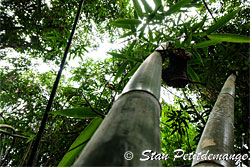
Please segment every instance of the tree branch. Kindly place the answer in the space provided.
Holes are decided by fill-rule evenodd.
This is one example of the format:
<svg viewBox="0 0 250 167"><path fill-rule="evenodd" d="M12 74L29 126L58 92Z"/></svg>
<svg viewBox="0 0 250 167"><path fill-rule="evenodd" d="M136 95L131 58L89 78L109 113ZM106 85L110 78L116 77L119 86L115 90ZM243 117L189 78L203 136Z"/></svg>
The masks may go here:
<svg viewBox="0 0 250 167"><path fill-rule="evenodd" d="M195 112L197 116L205 126L206 123L205 120L203 118L197 111L194 106L192 102L187 96L184 90L182 88L182 91L184 95L185 98L191 106Z"/></svg>
<svg viewBox="0 0 250 167"><path fill-rule="evenodd" d="M164 88L170 93L175 96L181 99L181 97L175 94L166 88L166 87L166 86L162 88Z"/></svg>
<svg viewBox="0 0 250 167"><path fill-rule="evenodd" d="M16 137L24 139L29 139L30 137L20 135L16 134L9 133L8 131L2 130L0 128L0 133L14 137Z"/></svg>
<svg viewBox="0 0 250 167"><path fill-rule="evenodd" d="M206 8L211 16L216 23L218 21L213 17L212 13L208 7L205 1L206 0L202 0Z"/></svg>
<svg viewBox="0 0 250 167"><path fill-rule="evenodd" d="M4 123L6 123L6 119L4 117L2 113L0 113L0 117L3 119Z"/></svg>
<svg viewBox="0 0 250 167"><path fill-rule="evenodd" d="M102 117L100 118L105 118L105 115L102 114L96 111L89 102L85 96L82 92L81 90L80 92L81 94L90 108L90 109L98 115Z"/></svg>

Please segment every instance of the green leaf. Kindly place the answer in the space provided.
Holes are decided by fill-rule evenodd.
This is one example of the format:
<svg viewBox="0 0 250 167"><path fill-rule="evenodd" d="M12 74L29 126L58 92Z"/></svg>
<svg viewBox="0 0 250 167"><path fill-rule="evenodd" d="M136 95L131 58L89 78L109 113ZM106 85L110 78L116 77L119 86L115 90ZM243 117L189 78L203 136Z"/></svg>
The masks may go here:
<svg viewBox="0 0 250 167"><path fill-rule="evenodd" d="M190 26L190 22L189 24L187 23L185 24L184 25L184 31L186 35L184 42L183 40L184 47L190 47L192 39L192 32Z"/></svg>
<svg viewBox="0 0 250 167"><path fill-rule="evenodd" d="M208 56L208 48L206 46L204 49L203 47L203 52L206 56L207 58Z"/></svg>
<svg viewBox="0 0 250 167"><path fill-rule="evenodd" d="M192 7L199 8L203 7L204 4L202 2L198 2L199 0L195 2L196 1L194 1L187 5L184 6L186 7L190 7L188 8Z"/></svg>
<svg viewBox="0 0 250 167"><path fill-rule="evenodd" d="M133 61L138 62L142 62L142 60L138 58L130 56L124 56L124 55L112 52L106 52L111 55L112 55L112 56L120 59Z"/></svg>
<svg viewBox="0 0 250 167"><path fill-rule="evenodd" d="M224 25L230 20L235 17L235 15L241 10L239 9L237 10L235 10L235 11L228 14L224 16L220 19L217 21L217 23L211 26L207 29L206 33L209 34L217 30Z"/></svg>
<svg viewBox="0 0 250 167"><path fill-rule="evenodd" d="M190 65L187 65L187 70L189 75L192 79L192 80L196 82L200 82L200 78L199 77L196 73L191 67Z"/></svg>
<svg viewBox="0 0 250 167"><path fill-rule="evenodd" d="M71 166L74 162L77 157L83 149L85 146L87 142L92 136L101 123L102 121L102 119L100 118L94 118L90 123L81 133L76 139L70 147L68 151L64 156L58 165L59 166Z"/></svg>
<svg viewBox="0 0 250 167"><path fill-rule="evenodd" d="M200 62L204 67L204 64L201 56L198 51L194 48L193 51L193 53L195 56Z"/></svg>
<svg viewBox="0 0 250 167"><path fill-rule="evenodd" d="M191 29L193 33L194 31L195 33L195 31L203 26L206 20L207 16L204 16L201 22L197 23L194 24Z"/></svg>
<svg viewBox="0 0 250 167"><path fill-rule="evenodd" d="M148 16L147 20L147 24L152 20L154 19L159 20L163 20L164 18L165 17L159 14L157 14L157 12L160 8L160 5L157 9L156 7L153 12Z"/></svg>
<svg viewBox="0 0 250 167"><path fill-rule="evenodd" d="M32 134L26 142L26 145L28 143L36 137L36 134Z"/></svg>
<svg viewBox="0 0 250 167"><path fill-rule="evenodd" d="M139 58L130 56L126 56L127 60L129 60L135 62L142 62L143 60Z"/></svg>
<svg viewBox="0 0 250 167"><path fill-rule="evenodd" d="M177 24L178 26L182 15L180 12L177 20Z"/></svg>
<svg viewBox="0 0 250 167"><path fill-rule="evenodd" d="M112 52L106 52L109 54L113 56L114 57L121 59L127 60L126 56L124 56L124 55Z"/></svg>
<svg viewBox="0 0 250 167"><path fill-rule="evenodd" d="M208 39L209 38L212 40L214 40L226 42L242 43L250 43L250 36L239 35L237 34L223 33L225 34L212 34L208 35Z"/></svg>
<svg viewBox="0 0 250 167"><path fill-rule="evenodd" d="M155 9L156 8L160 7L160 9L158 10L163 11L163 7L162 2L161 0L154 0L155 5Z"/></svg>
<svg viewBox="0 0 250 167"><path fill-rule="evenodd" d="M142 63L138 63L126 76L124 79L125 80L129 77L133 75L139 67L141 64Z"/></svg>
<svg viewBox="0 0 250 167"><path fill-rule="evenodd" d="M193 58L187 62L189 63L187 64L192 65L198 65L196 64L200 65L201 61L198 59L193 59ZM210 61L210 58L203 58L202 61L205 62Z"/></svg>
<svg viewBox="0 0 250 167"><path fill-rule="evenodd" d="M141 7L138 1L139 0L133 0L133 2L135 9L136 12L141 19L145 16L144 15L142 11Z"/></svg>
<svg viewBox="0 0 250 167"><path fill-rule="evenodd" d="M94 118L99 116L88 107L83 107L81 108L75 108L69 109L59 110L52 112L51 113L51 114L55 114L58 115L71 117L75 118L79 118L83 119L88 118Z"/></svg>
<svg viewBox="0 0 250 167"><path fill-rule="evenodd" d="M124 38L132 35L135 33L133 31L129 31L129 32L124 34L121 36L120 37L120 38Z"/></svg>
<svg viewBox="0 0 250 167"><path fill-rule="evenodd" d="M149 33L148 31L149 36L149 40L150 42L154 42L153 35L151 30L149 26Z"/></svg>
<svg viewBox="0 0 250 167"><path fill-rule="evenodd" d="M134 40L130 45L126 53L126 55L129 55L134 47L137 41L138 40Z"/></svg>
<svg viewBox="0 0 250 167"><path fill-rule="evenodd" d="M147 25L145 23L142 28L141 26L141 29L138 31L140 31L139 38L141 38L143 36L145 29Z"/></svg>
<svg viewBox="0 0 250 167"><path fill-rule="evenodd" d="M192 0L182 0L178 2L174 5L173 6L172 5L168 11L163 13L164 16L167 16L172 14L176 12L182 7L190 3Z"/></svg>
<svg viewBox="0 0 250 167"><path fill-rule="evenodd" d="M147 13L151 13L152 12L152 8L150 6L147 2L146 0L142 0L143 6L144 4L144 9L145 9Z"/></svg>
<svg viewBox="0 0 250 167"><path fill-rule="evenodd" d="M131 29L131 25L138 25L142 22L140 20L136 19L120 19L110 22L110 24L115 26L118 27Z"/></svg>
<svg viewBox="0 0 250 167"><path fill-rule="evenodd" d="M211 84L212 76L210 75L212 74L208 75L207 79L206 88L209 88Z"/></svg>
<svg viewBox="0 0 250 167"><path fill-rule="evenodd" d="M123 74L125 70L128 63L126 62L124 62L120 67L118 70L118 71L114 79L114 82Z"/></svg>
<svg viewBox="0 0 250 167"><path fill-rule="evenodd" d="M207 47L213 45L217 45L215 44L221 43L221 41L215 40L209 40L207 41L203 41L192 46L195 48L202 48Z"/></svg>

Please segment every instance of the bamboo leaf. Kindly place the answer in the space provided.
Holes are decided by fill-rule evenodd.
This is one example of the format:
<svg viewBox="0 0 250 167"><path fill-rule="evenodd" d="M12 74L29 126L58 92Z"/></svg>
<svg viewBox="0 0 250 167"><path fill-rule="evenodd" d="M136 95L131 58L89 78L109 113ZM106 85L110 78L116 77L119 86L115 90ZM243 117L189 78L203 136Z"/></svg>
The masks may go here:
<svg viewBox="0 0 250 167"><path fill-rule="evenodd" d="M152 20L154 19L159 20L163 20L164 18L165 17L158 14L157 13L158 9L159 11L160 5L159 7L154 9L154 10L147 18L146 24L147 24Z"/></svg>
<svg viewBox="0 0 250 167"><path fill-rule="evenodd" d="M124 24L132 24L132 25L136 24L140 24L142 22L140 20L136 19L120 19L116 20L110 23Z"/></svg>
<svg viewBox="0 0 250 167"><path fill-rule="evenodd" d="M135 9L136 12L141 19L145 16L144 15L142 11L142 9L138 1L139 0L133 0L133 2Z"/></svg>
<svg viewBox="0 0 250 167"><path fill-rule="evenodd" d="M189 66L190 65L194 65L199 64L201 63L199 59L192 59L188 61ZM210 58L209 58L203 58L203 60L201 61L206 62L210 60Z"/></svg>
<svg viewBox="0 0 250 167"><path fill-rule="evenodd" d="M149 33L148 31L149 37L149 41L152 42L154 41L151 29L150 28L149 26Z"/></svg>
<svg viewBox="0 0 250 167"><path fill-rule="evenodd" d="M199 77L196 73L191 67L190 65L187 65L187 69L188 73L192 79L192 80L196 82L200 82L200 78Z"/></svg>
<svg viewBox="0 0 250 167"><path fill-rule="evenodd" d="M122 72L123 74L125 70L128 63L126 62L124 62L120 67L118 70L118 71L114 79L114 83L122 74Z"/></svg>
<svg viewBox="0 0 250 167"><path fill-rule="evenodd" d="M135 40L134 40L129 47L126 53L126 55L129 55L134 47L134 45L135 45L137 41Z"/></svg>
<svg viewBox="0 0 250 167"><path fill-rule="evenodd" d="M250 37L248 36L241 35L235 34L226 33L224 34L212 34L208 35L208 38L212 39L210 40L215 40L227 42L242 43L250 43Z"/></svg>
<svg viewBox="0 0 250 167"><path fill-rule="evenodd" d="M177 20L177 24L178 26L182 15L180 12Z"/></svg>
<svg viewBox="0 0 250 167"><path fill-rule="evenodd" d="M206 20L207 16L204 16L201 22L197 23L195 23L191 29L192 29L192 32L196 32L195 31L203 26Z"/></svg>
<svg viewBox="0 0 250 167"><path fill-rule="evenodd" d="M184 7L190 7L188 8L192 7L199 8L203 7L203 3L198 1L194 2L196 1L194 1L189 4Z"/></svg>
<svg viewBox="0 0 250 167"><path fill-rule="evenodd" d="M124 57L124 55L112 52L106 52L111 55L112 55L112 56L117 58L126 60L127 59L125 55Z"/></svg>
<svg viewBox="0 0 250 167"><path fill-rule="evenodd" d="M211 84L211 80L212 80L211 74L210 74L207 79L206 89L207 88L209 88Z"/></svg>
<svg viewBox="0 0 250 167"><path fill-rule="evenodd" d="M241 10L239 9L237 10L235 10L235 11L228 14L224 16L220 19L217 21L217 23L209 27L207 31L205 32L208 34L209 34L217 30L224 25L230 20L235 17L235 15Z"/></svg>
<svg viewBox="0 0 250 167"><path fill-rule="evenodd" d="M190 3L192 0L182 0L178 2L174 5L173 6L172 5L168 11L163 13L164 16L167 16L172 14L176 12L182 7Z"/></svg>
<svg viewBox="0 0 250 167"><path fill-rule="evenodd" d="M126 56L127 60L129 60L135 62L142 62L143 60L139 58L130 56Z"/></svg>
<svg viewBox="0 0 250 167"><path fill-rule="evenodd" d="M201 56L198 51L194 48L193 49L193 53L203 66L204 66L204 64Z"/></svg>
<svg viewBox="0 0 250 167"><path fill-rule="evenodd" d="M120 38L124 38L134 34L134 32L133 31L129 31L129 32L124 34L121 36L120 37Z"/></svg>
<svg viewBox="0 0 250 167"><path fill-rule="evenodd" d="M213 45L217 45L215 44L221 43L221 41L215 40L209 40L207 41L203 41L194 45L193 44L193 48L202 48L207 47Z"/></svg>
<svg viewBox="0 0 250 167"><path fill-rule="evenodd" d="M206 56L207 58L208 56L208 49L209 48L205 47L204 46L203 51Z"/></svg>
<svg viewBox="0 0 250 167"><path fill-rule="evenodd" d="M115 26L118 27L131 29L131 25L138 25L142 22L140 20L136 19L120 19L110 22L110 24Z"/></svg>
<svg viewBox="0 0 250 167"><path fill-rule="evenodd" d="M88 118L94 118L99 116L88 107L83 107L81 108L75 108L69 109L59 110L52 112L51 113L51 114L55 114L58 115L71 117L75 118L79 118L83 119Z"/></svg>
<svg viewBox="0 0 250 167"><path fill-rule="evenodd" d="M160 5L160 9L158 10L163 11L163 7L162 2L161 0L154 0L155 6L155 8L158 8Z"/></svg>
<svg viewBox="0 0 250 167"><path fill-rule="evenodd" d="M142 60L138 58L130 56L124 56L124 55L112 52L106 52L111 55L112 55L112 56L120 59L133 61L138 62L142 62Z"/></svg>
<svg viewBox="0 0 250 167"><path fill-rule="evenodd" d="M171 136L179 129L175 128L174 129L171 133L170 136Z"/></svg>
<svg viewBox="0 0 250 167"><path fill-rule="evenodd" d="M133 75L139 67L141 64L142 63L138 63L126 76L124 79L124 80Z"/></svg>
<svg viewBox="0 0 250 167"><path fill-rule="evenodd" d="M140 32L139 37L140 39L143 35L146 27L146 24L144 24L142 28L141 26L141 29L139 30Z"/></svg>
<svg viewBox="0 0 250 167"><path fill-rule="evenodd" d="M58 165L59 166L71 166L73 163L85 146L87 142L91 137L99 126L101 124L102 120L101 118L94 118L90 123L81 133L76 139L72 145L70 147L68 151L64 156Z"/></svg>
<svg viewBox="0 0 250 167"><path fill-rule="evenodd" d="M144 6L145 11L148 13L152 13L152 9L149 4L148 4L146 0L142 0L142 2Z"/></svg>
<svg viewBox="0 0 250 167"><path fill-rule="evenodd" d="M136 30L135 25L130 25L131 29L134 34L136 33ZM137 25L136 24L136 26L137 26Z"/></svg>

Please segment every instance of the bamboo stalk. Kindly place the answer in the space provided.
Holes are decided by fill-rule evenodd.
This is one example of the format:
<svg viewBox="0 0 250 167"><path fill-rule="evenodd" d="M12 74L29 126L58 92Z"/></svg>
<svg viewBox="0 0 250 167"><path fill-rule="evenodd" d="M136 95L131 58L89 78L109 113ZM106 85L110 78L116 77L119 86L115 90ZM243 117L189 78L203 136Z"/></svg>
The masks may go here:
<svg viewBox="0 0 250 167"><path fill-rule="evenodd" d="M212 166L210 167L225 166L234 166L234 162L228 158L228 160L224 157L235 154L234 153L234 107L235 85L236 76L232 73L228 78L223 87L219 95L211 113L205 127L197 148L196 154L200 153L200 155L206 155L201 159L193 158L192 166L199 167ZM211 155L221 155L221 160L216 159Z"/></svg>
<svg viewBox="0 0 250 167"><path fill-rule="evenodd" d="M162 59L161 54L155 50L142 64L130 80L124 89L123 92L114 103L109 113L88 143L76 161L73 166L160 166L162 161L140 161L140 159L144 150L152 150L160 153L161 149L160 134L160 117L161 107L159 102L161 83ZM124 157L126 155L134 158L127 161ZM126 151L130 151L134 154L125 154Z"/></svg>

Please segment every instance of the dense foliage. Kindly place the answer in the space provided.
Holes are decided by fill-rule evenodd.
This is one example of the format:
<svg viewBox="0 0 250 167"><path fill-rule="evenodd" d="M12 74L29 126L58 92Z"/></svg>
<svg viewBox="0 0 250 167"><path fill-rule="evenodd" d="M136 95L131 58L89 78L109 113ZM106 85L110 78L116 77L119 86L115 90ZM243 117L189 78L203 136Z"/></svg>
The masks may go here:
<svg viewBox="0 0 250 167"><path fill-rule="evenodd" d="M172 157L175 149L183 149L186 153L194 152L206 122L222 86L228 76L234 71L238 71L236 82L235 113L235 152L240 154L249 153L250 140L249 119L249 59L250 3L244 0L212 1L206 4L202 1L195 0L169 1L154 0L154 5L149 4L145 1L113 0L109 1L89 0L84 2L82 13L72 45L70 52L70 58L81 58L79 66L75 67L66 66L65 71L70 74L62 77L57 92L36 159L36 164L42 166L54 166L59 164L65 154L75 150L74 154L79 153L71 146L77 137L87 139L79 143L82 149L95 129L91 127L95 125L96 118L107 114L112 104L143 60L157 47L161 44L170 41L174 43L173 47L184 49L191 54L187 70L190 81L187 87L176 90L173 94L181 92L182 96L174 95L174 104L167 104L166 100L162 99L161 133L162 141L162 152L168 153ZM1 93L0 100L0 165L10 166L25 165L29 155L32 142L38 130L56 75L57 71L53 70L42 72L34 71L34 65L32 61L40 58L46 62L58 65L66 45L79 2L75 0L66 1L60 0L44 1L6 0L1 2L0 43L0 56L3 61L8 62L10 66L1 65L0 74ZM94 39L102 38L102 34L109 34L111 41L116 39L118 35L127 42L127 46L107 53L113 57L102 61L94 61L83 56L87 50L98 46ZM190 166L191 161L184 161L180 159L174 162L171 158L162 162L163 166ZM11 48L23 55L14 56L10 55ZM163 64L164 69L168 64L168 59ZM162 86L169 89L163 81Z"/></svg>

